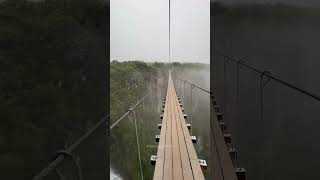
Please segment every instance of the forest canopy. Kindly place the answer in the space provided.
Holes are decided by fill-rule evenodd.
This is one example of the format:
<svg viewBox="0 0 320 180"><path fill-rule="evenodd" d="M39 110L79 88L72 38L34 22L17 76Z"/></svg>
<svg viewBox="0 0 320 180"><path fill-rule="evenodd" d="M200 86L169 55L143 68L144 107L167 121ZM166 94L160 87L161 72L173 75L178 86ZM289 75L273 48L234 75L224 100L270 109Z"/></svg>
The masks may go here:
<svg viewBox="0 0 320 180"><path fill-rule="evenodd" d="M94 0L48 0L35 2L20 0L8 0L0 3L0 125L0 170L1 178L11 180L29 179L47 165L57 151L63 149L81 135L89 127L101 118L107 109L107 91L106 80L107 64L105 60L106 54L107 21L108 9L105 2Z"/></svg>

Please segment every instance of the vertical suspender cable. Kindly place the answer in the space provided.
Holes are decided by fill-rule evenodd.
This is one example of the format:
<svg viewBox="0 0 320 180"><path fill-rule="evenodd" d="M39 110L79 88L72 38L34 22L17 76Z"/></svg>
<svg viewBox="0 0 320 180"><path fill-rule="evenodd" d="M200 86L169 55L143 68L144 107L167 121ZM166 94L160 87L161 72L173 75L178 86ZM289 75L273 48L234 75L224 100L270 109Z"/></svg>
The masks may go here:
<svg viewBox="0 0 320 180"><path fill-rule="evenodd" d="M144 177L142 167L141 155L140 151L139 136L137 127L137 123L136 112L134 110L130 109L128 111L132 113L134 117L134 123L135 129L136 141L138 153L139 164L141 179L144 180ZM128 113L128 117L132 122L132 119Z"/></svg>
<svg viewBox="0 0 320 180"><path fill-rule="evenodd" d="M262 139L263 137L262 141L264 141L265 136L264 123L265 125L264 120L264 111L263 113L264 107L263 108L264 103L263 100L264 100L263 98L264 92L263 90L265 86L269 81L271 79L267 76L269 73L269 71L263 71L260 75L260 120L262 124ZM264 167L260 167L262 168L262 173L261 173L263 178L263 180L265 175L264 171ZM262 165L264 164L265 156L263 156L262 161ZM264 83L264 76L268 77L267 78L267 79Z"/></svg>
<svg viewBox="0 0 320 180"><path fill-rule="evenodd" d="M237 120L240 120L239 105L239 63L237 63L236 66L236 116ZM239 168L238 154L236 154L236 166L238 166Z"/></svg>
<svg viewBox="0 0 320 180"><path fill-rule="evenodd" d="M193 131L192 132L193 127L192 114L192 94L193 96L192 92L194 87L192 84L190 87L191 96L190 94L191 98L190 96L190 114L191 128L191 135Z"/></svg>
<svg viewBox="0 0 320 180"><path fill-rule="evenodd" d="M300 93L313 98L314 99L318 101L320 101L320 95L314 93L301 88L294 85L277 77L270 74L270 72L266 72L264 73L268 73L263 75L267 77L267 78L283 85ZM225 58L228 57L231 62L239 62L240 65L260 75L261 73L265 72L264 71L258 69L254 67L249 65L240 59L225 55L225 54L215 49L213 51L217 53L220 57L221 56Z"/></svg>
<svg viewBox="0 0 320 180"><path fill-rule="evenodd" d="M169 47L168 45L169 48L169 52L168 50L169 54L169 68L170 70L171 55L171 42L170 44L171 40L171 0L169 0L169 18L168 16L169 30L168 28L169 31L169 35L168 33L169 38L169 42L168 43Z"/></svg>
<svg viewBox="0 0 320 180"><path fill-rule="evenodd" d="M262 124L262 128L265 128L263 126L263 78L264 74L262 74L264 73L260 74L260 120ZM261 157L261 162L262 160L261 164L262 168L261 166L261 177L259 178L264 179L264 168L263 166L264 162L263 164L264 160L264 155L262 159ZM262 138L264 138L264 130L262 129ZM264 141L264 139L260 139L263 141Z"/></svg>
<svg viewBox="0 0 320 180"><path fill-rule="evenodd" d="M227 86L226 82L227 84L226 80L227 82L226 73L226 62L227 60L225 56L224 59L223 63L224 63L223 68L223 72L224 76L223 74L224 81L223 79L224 83L223 81L224 89L224 100L223 115L223 116L226 121L226 110L227 102L226 104L227 96L226 98L227 92L226 93L227 87Z"/></svg>
<svg viewBox="0 0 320 180"><path fill-rule="evenodd" d="M181 88L181 79L179 79L179 95L181 99L181 93L182 95Z"/></svg>
<svg viewBox="0 0 320 180"><path fill-rule="evenodd" d="M236 115L239 120L239 63L237 63L236 70Z"/></svg>
<svg viewBox="0 0 320 180"><path fill-rule="evenodd" d="M184 82L183 95L183 101L186 102L185 99L185 82Z"/></svg>
<svg viewBox="0 0 320 180"><path fill-rule="evenodd" d="M260 119L262 123L263 121L263 78L264 74L261 74L260 77Z"/></svg>

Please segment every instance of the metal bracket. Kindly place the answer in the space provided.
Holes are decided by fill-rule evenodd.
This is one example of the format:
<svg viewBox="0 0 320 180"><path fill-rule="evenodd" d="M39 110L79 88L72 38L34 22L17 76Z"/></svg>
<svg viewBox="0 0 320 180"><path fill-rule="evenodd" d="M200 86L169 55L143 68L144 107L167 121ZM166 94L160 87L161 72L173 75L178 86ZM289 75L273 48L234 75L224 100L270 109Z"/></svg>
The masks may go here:
<svg viewBox="0 0 320 180"><path fill-rule="evenodd" d="M260 76L260 77L263 82L263 78L266 77L267 77L266 81L264 82L263 83L263 87L265 87L268 83L270 81L270 77L268 75L272 74L269 72L271 71L263 71L261 75Z"/></svg>
<svg viewBox="0 0 320 180"><path fill-rule="evenodd" d="M200 166L202 170L206 170L207 168L207 164L206 160L200 159L198 159L199 163Z"/></svg>
<svg viewBox="0 0 320 180"><path fill-rule="evenodd" d="M191 136L191 139L194 144L195 142L196 144L197 140L196 136Z"/></svg>
<svg viewBox="0 0 320 180"><path fill-rule="evenodd" d="M129 109L127 110L129 113L127 116L131 122L133 122L132 117L130 115L131 112L134 116L135 115L135 111L133 109Z"/></svg>
<svg viewBox="0 0 320 180"><path fill-rule="evenodd" d="M150 159L151 165L155 165L156 163L157 156L153 155L152 155Z"/></svg>
<svg viewBox="0 0 320 180"><path fill-rule="evenodd" d="M61 155L69 157L74 163L77 169L78 180L82 180L83 179L81 167L78 159L76 159L76 158L73 154L68 151L64 150L59 151L57 152L57 156Z"/></svg>
<svg viewBox="0 0 320 180"><path fill-rule="evenodd" d="M156 135L155 140L156 138L156 142L159 142L160 140L160 135Z"/></svg>
<svg viewBox="0 0 320 180"><path fill-rule="evenodd" d="M184 119L187 119L187 114L182 115L184 116Z"/></svg>

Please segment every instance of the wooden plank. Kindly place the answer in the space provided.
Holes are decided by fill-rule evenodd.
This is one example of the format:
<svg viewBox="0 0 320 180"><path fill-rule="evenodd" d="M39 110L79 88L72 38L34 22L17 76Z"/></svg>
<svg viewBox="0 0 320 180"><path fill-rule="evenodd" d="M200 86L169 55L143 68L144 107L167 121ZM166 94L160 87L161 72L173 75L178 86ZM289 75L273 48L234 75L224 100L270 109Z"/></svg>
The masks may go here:
<svg viewBox="0 0 320 180"><path fill-rule="evenodd" d="M167 124L166 139L165 151L164 162L164 172L163 179L166 180L171 180L172 178L172 174L173 170L172 163L172 136L171 138L172 132L172 122L171 124L172 118L171 116L172 112L172 106L170 105L168 112ZM169 103L172 97L171 84L170 79L171 81L171 77L169 77L168 91L170 92L169 97L167 100Z"/></svg>
<svg viewBox="0 0 320 180"><path fill-rule="evenodd" d="M195 180L203 180L205 179L203 173L199 164L198 159L194 160L191 160L192 169L194 177Z"/></svg>
<svg viewBox="0 0 320 180"><path fill-rule="evenodd" d="M183 131L186 144L188 150L189 158L189 159L193 160L194 159L198 159L197 155L192 142L191 139L190 134L189 132L184 118L181 110L181 108L179 112L178 112L180 120L182 124L182 127Z"/></svg>
<svg viewBox="0 0 320 180"><path fill-rule="evenodd" d="M166 102L164 113L164 117L162 122L162 126L160 136L160 140L158 148L157 159L154 175L154 180L195 180L200 180L204 179L204 177L198 161L197 155L192 143L191 139L176 93L170 73L169 74L168 87L167 91Z"/></svg>
<svg viewBox="0 0 320 180"><path fill-rule="evenodd" d="M191 139L190 134L187 127L181 108L178 101L177 96L175 96L176 106L178 110L178 114L181 124L182 129L183 131L185 142L187 148L189 159L191 166L192 171L194 179L204 179L203 173L200 166L198 162L198 158L192 142Z"/></svg>
<svg viewBox="0 0 320 180"><path fill-rule="evenodd" d="M157 157L155 169L153 179L156 180L162 180L163 178L163 169L164 165L163 167L164 162L164 158L159 158Z"/></svg>
<svg viewBox="0 0 320 180"><path fill-rule="evenodd" d="M176 180L183 180L182 170L181 157L179 144L178 139L177 123L176 125L177 119L175 114L176 112L176 108L174 105L175 102L173 98L170 102L172 105L172 142L173 160L173 179ZM171 88L171 90L174 94L173 88ZM174 98L174 97L175 96L171 97Z"/></svg>
<svg viewBox="0 0 320 180"><path fill-rule="evenodd" d="M178 137L180 153L181 155L181 160L183 175L183 179L186 180L193 180L193 175L188 154L187 149L184 138L184 134L183 133L181 120L179 117L178 112L178 108L176 108L181 106L177 106L177 103L175 103L175 116L176 120Z"/></svg>
<svg viewBox="0 0 320 180"><path fill-rule="evenodd" d="M212 168L211 173L212 177L218 177L216 178L222 177L226 180L237 180L236 174L235 173L230 155L226 144L224 138L223 133L220 127L216 112L215 114L215 111L211 111L211 140L214 144L214 148L210 149L211 153L212 152L210 159L214 162L210 168Z"/></svg>
<svg viewBox="0 0 320 180"><path fill-rule="evenodd" d="M153 179L158 180L163 179L164 165L164 154L166 142L165 143L166 132L166 128L169 105L167 100L166 102L165 104L165 108L162 121L162 126L160 134L160 139L158 147L157 156L157 157L154 174ZM166 99L169 99L169 92L167 91L166 95Z"/></svg>
<svg viewBox="0 0 320 180"><path fill-rule="evenodd" d="M165 140L167 125L165 124L167 124L168 114L168 110L169 106L166 100L166 104L164 112L162 121L162 125L160 135L160 139L158 147L157 157L164 157ZM169 94L167 91L167 95L166 97L167 99L169 98Z"/></svg>

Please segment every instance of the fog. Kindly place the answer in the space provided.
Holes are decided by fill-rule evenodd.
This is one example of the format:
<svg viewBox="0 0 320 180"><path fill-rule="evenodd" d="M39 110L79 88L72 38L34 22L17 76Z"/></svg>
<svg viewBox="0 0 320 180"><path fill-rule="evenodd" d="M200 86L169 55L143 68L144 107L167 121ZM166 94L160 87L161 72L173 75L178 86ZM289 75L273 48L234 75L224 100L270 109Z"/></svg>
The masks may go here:
<svg viewBox="0 0 320 180"><path fill-rule="evenodd" d="M196 88L192 88L192 101L191 98L191 86L178 80L180 78L203 88L209 90L210 88L210 70L209 65L205 65L207 67L194 69L188 68L181 70L174 69L173 78L174 82L177 93L180 95L183 105L185 112L188 116L186 122L191 124L192 128L189 134L197 137L197 142L194 146L197 153L198 159L205 159L210 166L209 158L210 132L210 101L209 94L203 91ZM204 171L204 175L209 180L208 171Z"/></svg>
<svg viewBox="0 0 320 180"><path fill-rule="evenodd" d="M158 61L165 62L169 62L169 13L168 0L111 0L110 5L111 9L110 14L110 61L115 60L125 61L128 60L140 60L148 62L153 62ZM210 55L210 19L210 11L209 0L171 0L171 60L182 62L194 62L209 63Z"/></svg>
<svg viewBox="0 0 320 180"><path fill-rule="evenodd" d="M117 175L111 167L110 168L110 180L122 180L122 179L118 173Z"/></svg>

